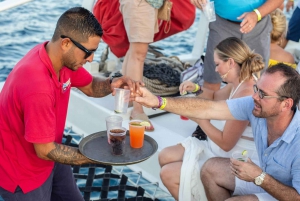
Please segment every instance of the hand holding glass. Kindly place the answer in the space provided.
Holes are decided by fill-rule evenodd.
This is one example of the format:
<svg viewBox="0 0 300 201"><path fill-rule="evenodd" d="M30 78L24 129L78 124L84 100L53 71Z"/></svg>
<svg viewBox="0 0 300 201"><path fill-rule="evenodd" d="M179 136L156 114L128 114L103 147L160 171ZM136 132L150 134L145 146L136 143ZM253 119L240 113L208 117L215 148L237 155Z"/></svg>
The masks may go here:
<svg viewBox="0 0 300 201"><path fill-rule="evenodd" d="M246 152L242 150L236 150L238 151L234 151L232 154L232 158L240 161L247 162L248 158L248 154L247 150Z"/></svg>
<svg viewBox="0 0 300 201"><path fill-rule="evenodd" d="M118 88L115 88L116 92L115 97L115 106L114 111L117 113L127 113L128 105L130 98L130 90Z"/></svg>

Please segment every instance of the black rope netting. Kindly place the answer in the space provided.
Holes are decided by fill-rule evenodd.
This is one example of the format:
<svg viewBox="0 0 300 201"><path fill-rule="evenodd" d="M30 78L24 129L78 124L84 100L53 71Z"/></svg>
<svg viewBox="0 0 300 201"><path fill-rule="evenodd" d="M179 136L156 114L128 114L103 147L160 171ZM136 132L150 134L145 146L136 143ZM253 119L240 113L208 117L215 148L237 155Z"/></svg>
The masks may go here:
<svg viewBox="0 0 300 201"><path fill-rule="evenodd" d="M143 80L147 89L151 91L153 94L158 95L165 96L176 95L179 93L180 77L181 73L184 69L186 64L182 63L177 57L160 57L158 58L147 58L144 63Z"/></svg>
<svg viewBox="0 0 300 201"><path fill-rule="evenodd" d="M150 79L156 79L163 83L168 87L179 86L180 84L180 73L179 71L172 68L166 63L156 64L152 63L150 64L145 64L144 67L144 76Z"/></svg>
<svg viewBox="0 0 300 201"><path fill-rule="evenodd" d="M132 186L128 185L128 177L123 174L118 174L112 173L113 169L111 165L93 164L88 164L84 165L78 166L73 166L73 173L76 181L81 180L85 181L84 185L80 184L79 189L82 193L85 201L159 201L155 198L153 199L145 196L145 191L142 187L138 186ZM72 142L72 136L68 135L64 135L63 143L69 146L78 147L78 145ZM126 198L126 192L131 191L136 195L129 197L131 198ZM110 192L115 192L117 198L108 198ZM96 181L101 180L100 185L95 185ZM111 185L112 181L118 181L117 184L112 184ZM92 195L96 193L99 196ZM95 199L95 197L100 197L98 198Z"/></svg>

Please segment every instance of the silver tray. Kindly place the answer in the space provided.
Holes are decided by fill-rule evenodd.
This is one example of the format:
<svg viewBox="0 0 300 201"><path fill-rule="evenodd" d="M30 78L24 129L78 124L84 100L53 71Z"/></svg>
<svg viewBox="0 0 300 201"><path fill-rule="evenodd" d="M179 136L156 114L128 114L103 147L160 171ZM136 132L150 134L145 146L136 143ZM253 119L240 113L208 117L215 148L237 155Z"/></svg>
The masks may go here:
<svg viewBox="0 0 300 201"><path fill-rule="evenodd" d="M144 144L142 148L137 149L131 148L129 141L129 135L127 130L125 142L125 151L123 155L113 155L111 152L111 148L107 141L107 131L102 131L90 135L82 139L79 144L79 149L81 153L85 156L90 159L104 164L111 165L128 165L138 163L144 161L150 157L156 152L158 147L157 143L154 139L147 135L145 135L144 140Z"/></svg>

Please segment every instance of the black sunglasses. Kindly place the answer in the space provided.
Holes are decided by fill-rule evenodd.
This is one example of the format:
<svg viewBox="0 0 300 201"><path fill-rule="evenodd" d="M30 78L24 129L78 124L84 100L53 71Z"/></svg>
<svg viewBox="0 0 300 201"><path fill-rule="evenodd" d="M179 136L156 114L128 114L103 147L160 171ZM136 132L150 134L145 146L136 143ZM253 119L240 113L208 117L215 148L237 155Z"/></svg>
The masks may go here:
<svg viewBox="0 0 300 201"><path fill-rule="evenodd" d="M67 38L71 40L74 45L86 53L85 57L83 58L86 59L92 55L95 51L96 50L91 51L87 49L82 45L71 38L67 36L63 35L59 36L64 39L65 38Z"/></svg>
<svg viewBox="0 0 300 201"><path fill-rule="evenodd" d="M255 85L253 85L254 94L255 92L256 94L258 91L258 95L260 99L267 98L289 98L285 96L273 96L265 95L265 93L257 87L256 83Z"/></svg>

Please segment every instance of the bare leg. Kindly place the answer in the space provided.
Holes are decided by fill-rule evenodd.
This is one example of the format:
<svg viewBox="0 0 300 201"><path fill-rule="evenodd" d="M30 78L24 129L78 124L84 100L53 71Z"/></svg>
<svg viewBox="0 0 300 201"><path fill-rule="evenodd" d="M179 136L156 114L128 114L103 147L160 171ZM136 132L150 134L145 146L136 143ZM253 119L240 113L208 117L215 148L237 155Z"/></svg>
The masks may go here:
<svg viewBox="0 0 300 201"><path fill-rule="evenodd" d="M213 91L218 91L220 89L221 83L211 83L204 81L203 86L204 88L209 89Z"/></svg>
<svg viewBox="0 0 300 201"><path fill-rule="evenodd" d="M221 200L225 200L231 197L231 192L233 192L235 187L235 176L231 174L230 165L230 159L228 158L223 158L215 157L217 158L212 158L207 161L203 166L201 170L201 180L204 186L204 187L206 194L208 200L217 201Z"/></svg>
<svg viewBox="0 0 300 201"><path fill-rule="evenodd" d="M163 166L161 170L160 176L163 183L171 194L175 199L176 200L178 200L179 189L180 179L180 172L182 164L182 162L173 162L175 163L170 163Z"/></svg>
<svg viewBox="0 0 300 201"><path fill-rule="evenodd" d="M129 49L126 54L125 59L123 63L122 70L123 74L127 76L136 81L141 81L143 77L143 73L144 61L146 57L148 49L148 43L144 43L132 42L130 45ZM142 105L139 104L135 102L133 102L133 109L131 115L131 117L135 119L139 119L147 121L149 120L147 116L144 113ZM146 131L150 129L146 127Z"/></svg>
<svg viewBox="0 0 300 201"><path fill-rule="evenodd" d="M176 145L165 148L160 152L159 157L159 162L162 168L160 174L161 179L164 184L173 197L177 200L178 200L179 189L180 179L180 174L182 163L184 152L185 151L184 147L180 144L179 144L177 145Z"/></svg>
<svg viewBox="0 0 300 201"><path fill-rule="evenodd" d="M185 149L184 148L181 144L177 144L179 145L176 145L164 148L159 154L159 163L161 167L162 167L167 164L175 162L182 162Z"/></svg>

